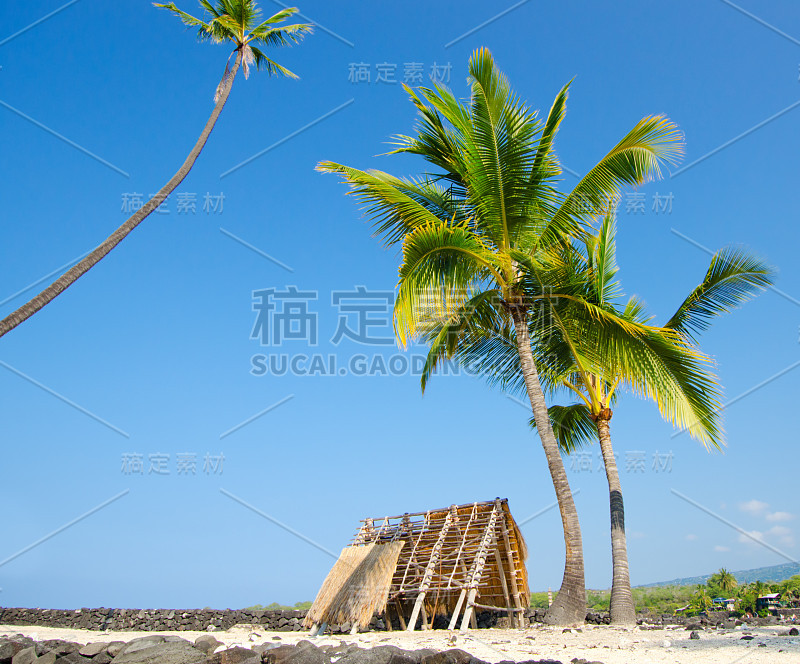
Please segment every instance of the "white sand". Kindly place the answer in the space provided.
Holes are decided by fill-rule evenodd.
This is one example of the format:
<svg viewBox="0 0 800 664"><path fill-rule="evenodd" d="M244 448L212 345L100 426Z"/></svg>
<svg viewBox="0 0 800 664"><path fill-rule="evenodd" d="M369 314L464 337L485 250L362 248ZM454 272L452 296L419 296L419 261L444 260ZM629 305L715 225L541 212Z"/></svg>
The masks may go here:
<svg viewBox="0 0 800 664"><path fill-rule="evenodd" d="M718 631L700 631L700 640L689 640L690 632L681 627L653 630L627 629L604 626L582 626L581 632L573 631L565 633L561 629L536 625L524 630L485 629L463 633L441 630L421 632L374 632L354 636L336 635L311 639L317 645L337 645L344 642L366 647L391 644L406 649L429 648L441 651L455 646L489 662L552 658L567 664L574 658L599 661L605 664L707 664L800 663L800 637L786 637L790 626L778 626ZM102 632L72 629L0 625L0 636L21 633L37 640L62 639L79 643L125 641L152 634L176 635L192 641L205 632ZM255 627L237 626L229 630L212 633L218 640L229 646L251 647L265 642L293 644L309 637L304 632L268 632ZM744 634L754 635L754 640L740 640Z"/></svg>

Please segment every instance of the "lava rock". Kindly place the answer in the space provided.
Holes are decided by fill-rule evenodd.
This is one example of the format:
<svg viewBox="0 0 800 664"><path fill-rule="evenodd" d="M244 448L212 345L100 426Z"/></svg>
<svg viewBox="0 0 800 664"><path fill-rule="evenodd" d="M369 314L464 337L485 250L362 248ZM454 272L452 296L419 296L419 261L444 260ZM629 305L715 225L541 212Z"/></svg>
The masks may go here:
<svg viewBox="0 0 800 664"><path fill-rule="evenodd" d="M469 664L473 658L472 655L461 649L452 649L440 652L425 657L421 660L421 664Z"/></svg>
<svg viewBox="0 0 800 664"><path fill-rule="evenodd" d="M83 656L90 657L94 657L106 651L109 644L105 642L96 642L94 643L90 643L83 647L78 650L79 654Z"/></svg>
<svg viewBox="0 0 800 664"><path fill-rule="evenodd" d="M194 647L204 652L208 655L212 654L219 646L224 644L211 635L201 635L194 641Z"/></svg>
<svg viewBox="0 0 800 664"><path fill-rule="evenodd" d="M337 662L340 664L420 664L424 656L430 656L431 653L416 653L402 650L398 647L390 645L385 645L366 649L355 649L348 652Z"/></svg>
<svg viewBox="0 0 800 664"><path fill-rule="evenodd" d="M59 639L51 639L36 644L37 654L42 655L52 652L57 656L62 656L72 652L76 652L81 648L80 644Z"/></svg>
<svg viewBox="0 0 800 664"><path fill-rule="evenodd" d="M299 642L296 646L288 645L281 645L266 652L263 657L263 661L269 664L331 664L330 656L308 641L303 640Z"/></svg>
<svg viewBox="0 0 800 664"><path fill-rule="evenodd" d="M12 664L32 664L37 658L36 650L34 646L29 646L16 653L11 660Z"/></svg>
<svg viewBox="0 0 800 664"><path fill-rule="evenodd" d="M180 641L140 643L132 642L118 655L113 659L114 664L199 664L206 661L206 654L187 641L179 640ZM145 639L136 639L140 642ZM130 645L134 644L133 650Z"/></svg>
<svg viewBox="0 0 800 664"><path fill-rule="evenodd" d="M216 653L206 660L207 664L261 664L261 655L251 650L240 647L234 647Z"/></svg>
<svg viewBox="0 0 800 664"><path fill-rule="evenodd" d="M114 657L121 652L121 650L125 647L126 643L122 641L114 641L109 644L107 648L107 653L112 657Z"/></svg>
<svg viewBox="0 0 800 664"><path fill-rule="evenodd" d="M10 664L14 656L22 650L32 646L32 642L28 642L11 638L0 640L0 664Z"/></svg>

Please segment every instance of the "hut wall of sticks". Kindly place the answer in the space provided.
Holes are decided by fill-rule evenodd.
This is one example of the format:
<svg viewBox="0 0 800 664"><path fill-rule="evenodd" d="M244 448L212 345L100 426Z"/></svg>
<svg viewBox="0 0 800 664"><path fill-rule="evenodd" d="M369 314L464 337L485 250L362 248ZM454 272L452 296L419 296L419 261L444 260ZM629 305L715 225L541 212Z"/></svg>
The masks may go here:
<svg viewBox="0 0 800 664"><path fill-rule="evenodd" d="M526 567L527 547L504 498L390 517L364 519L351 544L345 548L324 582L303 623L315 634L324 631L326 625L351 624L353 632L366 628L374 614L383 616L388 629L392 629L392 619L396 617L402 629L413 631L421 620L422 629L430 629L436 616L448 616L450 629L474 627L476 610L502 611L508 615L511 625L522 626L530 597Z"/></svg>

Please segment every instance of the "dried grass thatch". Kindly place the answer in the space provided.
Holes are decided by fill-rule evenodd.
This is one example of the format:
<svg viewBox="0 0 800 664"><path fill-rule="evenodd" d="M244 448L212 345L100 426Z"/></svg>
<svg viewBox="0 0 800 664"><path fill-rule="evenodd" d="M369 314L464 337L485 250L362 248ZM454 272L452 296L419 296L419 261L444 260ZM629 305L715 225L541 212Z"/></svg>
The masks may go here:
<svg viewBox="0 0 800 664"><path fill-rule="evenodd" d="M310 627L315 623L342 624L346 622L365 628L375 613L381 614L385 611L392 579L397 565L397 561L404 542L398 541L382 544L371 543L364 545L344 547L336 563L327 576L315 600L304 621L305 626Z"/></svg>

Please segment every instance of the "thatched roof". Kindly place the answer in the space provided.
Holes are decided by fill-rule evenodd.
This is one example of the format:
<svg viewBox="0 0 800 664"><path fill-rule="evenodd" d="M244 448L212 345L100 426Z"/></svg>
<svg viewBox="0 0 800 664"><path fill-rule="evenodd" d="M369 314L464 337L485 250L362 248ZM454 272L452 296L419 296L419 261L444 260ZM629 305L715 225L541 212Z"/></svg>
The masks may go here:
<svg viewBox="0 0 800 664"><path fill-rule="evenodd" d="M346 547L326 579L306 619L306 625L325 623L340 624L347 622L364 628L373 615L394 611L403 624L412 619L415 624L419 613L432 619L436 614L453 615L452 625L463 610L465 616L462 625L466 625L474 609L496 609L517 616L530 604L526 565L527 547L504 499L491 501L467 504L379 519L364 519L351 545Z"/></svg>
<svg viewBox="0 0 800 664"><path fill-rule="evenodd" d="M359 546L348 546L343 549L336 563L327 576L314 602L305 619L307 626L317 623L327 622L332 624L355 623L366 626L374 614L380 614L385 611L392 579L403 542L391 542L379 545L374 543Z"/></svg>

